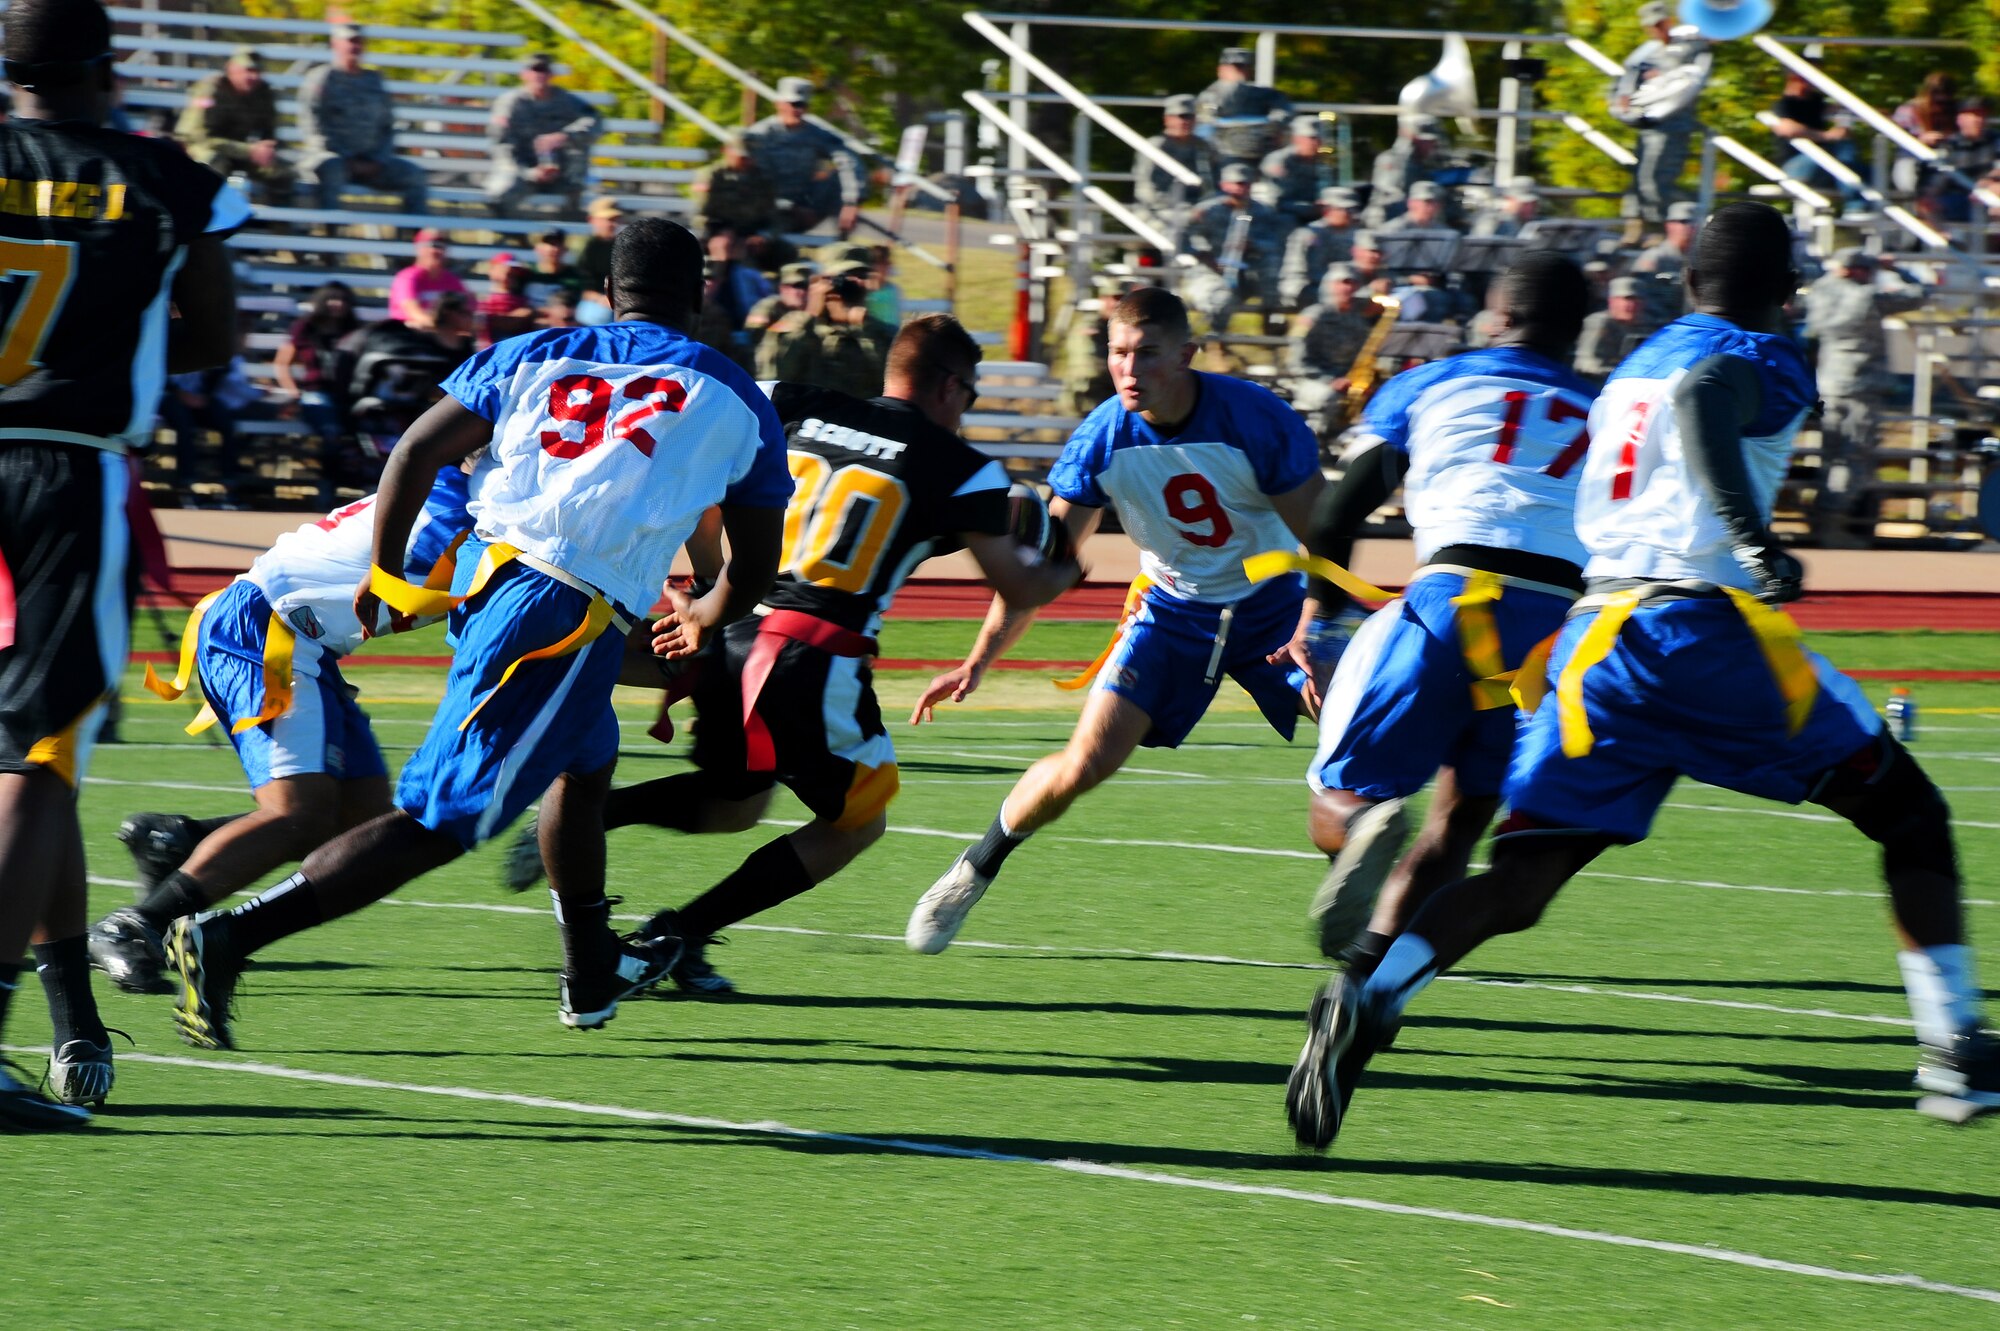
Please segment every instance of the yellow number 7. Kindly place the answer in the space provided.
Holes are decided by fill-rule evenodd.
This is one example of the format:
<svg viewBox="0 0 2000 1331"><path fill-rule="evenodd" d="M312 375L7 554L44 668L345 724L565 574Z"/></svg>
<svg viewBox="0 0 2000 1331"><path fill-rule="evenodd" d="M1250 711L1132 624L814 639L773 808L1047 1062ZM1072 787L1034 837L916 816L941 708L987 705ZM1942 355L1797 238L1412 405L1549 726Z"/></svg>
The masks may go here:
<svg viewBox="0 0 2000 1331"><path fill-rule="evenodd" d="M0 341L0 386L12 386L40 366L41 353L74 278L75 241L34 241L0 238L0 273L11 279L26 279L25 289L17 296Z"/></svg>

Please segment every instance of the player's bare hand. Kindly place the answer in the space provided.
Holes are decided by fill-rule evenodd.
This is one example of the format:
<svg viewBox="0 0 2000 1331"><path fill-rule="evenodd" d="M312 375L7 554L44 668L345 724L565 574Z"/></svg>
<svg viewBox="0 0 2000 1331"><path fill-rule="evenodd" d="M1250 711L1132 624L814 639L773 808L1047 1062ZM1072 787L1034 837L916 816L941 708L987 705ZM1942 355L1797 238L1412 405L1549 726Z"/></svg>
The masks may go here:
<svg viewBox="0 0 2000 1331"><path fill-rule="evenodd" d="M1322 672L1316 668L1305 631L1300 631L1288 644L1266 657L1269 664L1297 668L1304 672L1305 678L1301 692L1313 714L1317 714L1322 702L1323 681L1320 677Z"/></svg>
<svg viewBox="0 0 2000 1331"><path fill-rule="evenodd" d="M667 613L653 623L654 635L652 648L655 655L667 660L676 660L694 655L699 650L708 626L698 610L699 603L687 592L669 585L664 592L670 608Z"/></svg>
<svg viewBox="0 0 2000 1331"><path fill-rule="evenodd" d="M353 601L353 608L365 638L373 637L375 627L379 622L381 611L381 601L372 588L372 569L371 574L363 579L357 588Z"/></svg>
<svg viewBox="0 0 2000 1331"><path fill-rule="evenodd" d="M913 709L909 723L914 726L934 719L934 706L944 702L961 702L978 687L982 673L966 665L961 666L935 676L926 688Z"/></svg>

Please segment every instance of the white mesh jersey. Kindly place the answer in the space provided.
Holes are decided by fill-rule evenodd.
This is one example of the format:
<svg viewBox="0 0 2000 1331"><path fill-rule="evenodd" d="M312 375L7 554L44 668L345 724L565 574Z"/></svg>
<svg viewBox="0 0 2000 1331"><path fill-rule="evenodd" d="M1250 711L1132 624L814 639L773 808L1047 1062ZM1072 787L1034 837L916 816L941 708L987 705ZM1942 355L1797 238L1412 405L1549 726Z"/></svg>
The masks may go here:
<svg viewBox="0 0 2000 1331"><path fill-rule="evenodd" d="M299 637L316 643L322 653L338 658L352 652L365 637L352 605L358 587L370 570L377 495L367 496L283 536L241 576L258 587L274 610ZM466 510L467 476L455 466L441 472L413 528L402 572L406 579L421 586L439 561L456 546L472 524ZM405 631L430 622L394 614L385 605L367 637ZM301 674L316 675L317 652L297 652L293 662Z"/></svg>
<svg viewBox="0 0 2000 1331"><path fill-rule="evenodd" d="M442 386L466 408L493 422L492 445L473 473L469 508L482 541L507 543L598 589L630 613L653 605L677 552L706 507L717 503L784 509L793 489L782 427L769 401L745 372L719 353L662 324L621 321L596 327L544 330L499 342L461 365Z"/></svg>
<svg viewBox="0 0 2000 1331"><path fill-rule="evenodd" d="M1410 463L1403 484L1405 512L1412 526L1419 565L1445 546L1467 545L1516 550L1562 559L1581 566L1586 555L1574 527L1579 465L1588 445L1587 419L1595 390L1568 368L1524 347L1499 347L1458 354L1396 374L1375 396L1364 414L1360 431L1406 453Z"/></svg>
<svg viewBox="0 0 2000 1331"><path fill-rule="evenodd" d="M1299 542L1270 502L1306 482L1318 467L1318 441L1296 412L1265 388L1224 376L1200 373L1196 408L1174 436L1164 436L1113 398L1096 408L1071 437L1048 477L1054 494L1073 503L1096 508L1115 503L1121 524L1141 549L1141 572L1168 596L1231 604L1254 590L1242 570L1245 558L1272 550L1295 550Z"/></svg>
<svg viewBox="0 0 2000 1331"><path fill-rule="evenodd" d="M1638 578L1663 581L1697 580L1754 591L1754 581L1730 554L1731 540L1721 519L1687 471L1672 397L1679 382L1695 365L1719 353L1740 357L1755 366L1763 392L1759 414L1742 430L1746 467L1760 517L1768 523L1774 498L1789 466L1794 439L1817 393L1799 346L1786 336L1750 332L1716 316L1694 314L1668 325L1629 356L1609 378L1590 417L1591 440L1578 499L1578 529L1590 556L1585 572L1589 578Z"/></svg>

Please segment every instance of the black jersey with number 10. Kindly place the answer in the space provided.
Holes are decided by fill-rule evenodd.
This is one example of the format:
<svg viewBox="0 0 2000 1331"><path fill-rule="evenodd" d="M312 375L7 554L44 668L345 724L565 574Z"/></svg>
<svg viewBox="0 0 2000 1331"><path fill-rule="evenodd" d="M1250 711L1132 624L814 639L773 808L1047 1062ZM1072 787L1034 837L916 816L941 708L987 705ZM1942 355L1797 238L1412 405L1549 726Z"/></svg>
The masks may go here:
<svg viewBox="0 0 2000 1331"><path fill-rule="evenodd" d="M127 445L149 438L165 373L169 291L190 243L206 232L232 228L243 220L243 199L215 173L170 144L80 123L14 119L0 125L0 352L0 438Z"/></svg>
<svg viewBox="0 0 2000 1331"><path fill-rule="evenodd" d="M872 636L896 591L923 560L960 549L959 533L1004 535L1009 531L1008 478L1003 468L957 435L930 422L912 404L888 397L865 401L831 390L781 382L766 387L785 427L794 491L785 516L782 572L764 602L771 607L800 610Z"/></svg>

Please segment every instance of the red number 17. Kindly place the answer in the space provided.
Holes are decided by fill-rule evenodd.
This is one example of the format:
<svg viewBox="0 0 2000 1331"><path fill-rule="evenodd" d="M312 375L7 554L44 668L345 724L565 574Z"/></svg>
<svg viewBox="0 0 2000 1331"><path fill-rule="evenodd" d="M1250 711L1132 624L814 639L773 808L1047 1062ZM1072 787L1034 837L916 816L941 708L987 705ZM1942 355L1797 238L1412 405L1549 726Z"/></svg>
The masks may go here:
<svg viewBox="0 0 2000 1331"><path fill-rule="evenodd" d="M1512 461L1517 438L1531 394L1522 390L1512 390L1505 394L1506 407L1493 460L1497 463L1506 464ZM1588 449L1589 438L1587 426L1577 432L1543 471L1558 478L1565 476ZM1546 419L1551 425L1587 420L1588 412L1559 396L1550 396Z"/></svg>

